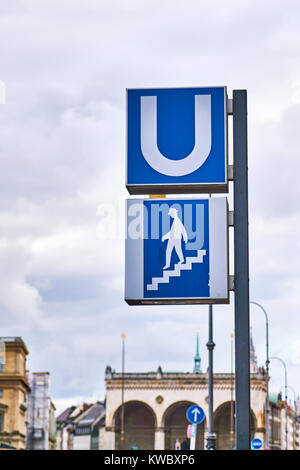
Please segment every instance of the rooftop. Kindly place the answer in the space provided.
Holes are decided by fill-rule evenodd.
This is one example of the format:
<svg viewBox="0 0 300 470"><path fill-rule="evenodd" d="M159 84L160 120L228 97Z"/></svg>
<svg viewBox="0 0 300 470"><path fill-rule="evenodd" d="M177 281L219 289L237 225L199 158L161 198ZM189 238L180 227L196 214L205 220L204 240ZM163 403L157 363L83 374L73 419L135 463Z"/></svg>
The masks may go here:
<svg viewBox="0 0 300 470"><path fill-rule="evenodd" d="M16 344L19 347L23 348L23 349L25 352L25 354L29 354L29 352L21 336L3 336L1 337L0 338L0 344L1 344L5 343L6 347L14 348Z"/></svg>
<svg viewBox="0 0 300 470"><path fill-rule="evenodd" d="M78 421L78 425L80 426L85 425L92 423L97 419L104 414L105 409L103 403L97 402L97 403L91 406L91 407L82 418Z"/></svg>
<svg viewBox="0 0 300 470"><path fill-rule="evenodd" d="M0 337L0 341L3 342L18 342L23 343L23 341L21 337L14 337L6 336L4 337Z"/></svg>
<svg viewBox="0 0 300 470"><path fill-rule="evenodd" d="M57 423L64 422L75 408L75 406L72 406L63 411L56 419Z"/></svg>
<svg viewBox="0 0 300 470"><path fill-rule="evenodd" d="M145 372L126 372L123 376L122 372L117 372L113 370L108 365L105 372L105 380L120 380L124 377L125 380L162 380L166 379L168 380L172 379L187 380L207 380L207 372L178 372L162 371L161 367L158 367L157 371ZM227 380L231 380L234 378L234 374L227 372L222 372L218 373L214 373L215 379ZM257 373L251 373L251 379L263 379L264 375L264 369L259 367Z"/></svg>

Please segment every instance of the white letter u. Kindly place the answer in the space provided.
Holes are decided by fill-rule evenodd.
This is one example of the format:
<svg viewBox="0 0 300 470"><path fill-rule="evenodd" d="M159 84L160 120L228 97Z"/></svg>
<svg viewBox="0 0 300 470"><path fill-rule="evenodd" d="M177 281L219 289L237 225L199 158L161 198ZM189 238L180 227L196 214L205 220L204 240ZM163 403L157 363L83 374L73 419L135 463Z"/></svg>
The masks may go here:
<svg viewBox="0 0 300 470"><path fill-rule="evenodd" d="M162 154L158 148L157 141L157 96L141 96L141 148L144 158L153 169L162 174L170 176L183 176L191 173L197 170L206 160L209 155L211 148L211 95L195 95L195 143L192 152L187 156L179 160L173 160L166 157Z"/></svg>

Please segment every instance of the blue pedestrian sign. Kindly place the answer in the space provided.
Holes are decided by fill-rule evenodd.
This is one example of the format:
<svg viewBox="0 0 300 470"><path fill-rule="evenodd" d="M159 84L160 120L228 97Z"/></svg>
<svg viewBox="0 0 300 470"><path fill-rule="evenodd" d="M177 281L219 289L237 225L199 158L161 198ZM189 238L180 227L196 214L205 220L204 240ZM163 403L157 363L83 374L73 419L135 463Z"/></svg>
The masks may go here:
<svg viewBox="0 0 300 470"><path fill-rule="evenodd" d="M228 250L227 199L223 197L203 199L168 199L131 199L127 201L127 228L125 252L125 299L129 305L150 304L228 303Z"/></svg>
<svg viewBox="0 0 300 470"><path fill-rule="evenodd" d="M196 405L192 405L187 409L186 416L189 422L193 424L199 424L205 419L205 415L204 411L200 406Z"/></svg>
<svg viewBox="0 0 300 470"><path fill-rule="evenodd" d="M227 192L228 187L227 178L227 92L226 87L214 87L210 88L127 89L127 167L126 186L130 194L204 193L221 192Z"/></svg>
<svg viewBox="0 0 300 470"><path fill-rule="evenodd" d="M251 443L251 447L253 450L257 450L261 448L263 445L263 444L262 440L258 438L253 438L255 439L252 439Z"/></svg>

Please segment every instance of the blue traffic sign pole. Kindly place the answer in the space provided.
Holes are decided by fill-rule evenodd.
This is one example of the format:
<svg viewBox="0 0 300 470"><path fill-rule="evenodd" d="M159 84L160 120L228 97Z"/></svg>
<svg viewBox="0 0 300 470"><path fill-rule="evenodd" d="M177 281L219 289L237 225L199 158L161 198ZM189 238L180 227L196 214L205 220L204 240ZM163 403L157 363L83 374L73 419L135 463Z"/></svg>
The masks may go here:
<svg viewBox="0 0 300 470"><path fill-rule="evenodd" d="M190 441L190 450L195 450L196 442L197 428L197 424L192 424L191 438Z"/></svg>
<svg viewBox="0 0 300 470"><path fill-rule="evenodd" d="M247 125L247 90L233 90L233 146L234 168L234 279L235 301L235 344L236 400L235 404L236 426L236 450L250 450L250 373L249 350L250 339L249 330L249 258L248 235L248 200Z"/></svg>

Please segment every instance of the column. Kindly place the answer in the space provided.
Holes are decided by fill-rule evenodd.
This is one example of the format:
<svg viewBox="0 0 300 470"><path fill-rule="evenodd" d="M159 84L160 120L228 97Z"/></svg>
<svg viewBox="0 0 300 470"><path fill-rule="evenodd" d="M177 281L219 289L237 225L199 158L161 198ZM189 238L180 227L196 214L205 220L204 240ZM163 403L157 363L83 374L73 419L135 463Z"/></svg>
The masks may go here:
<svg viewBox="0 0 300 470"><path fill-rule="evenodd" d="M165 439L164 428L160 427L157 427L155 431L155 437L154 450L164 450L165 444Z"/></svg>

